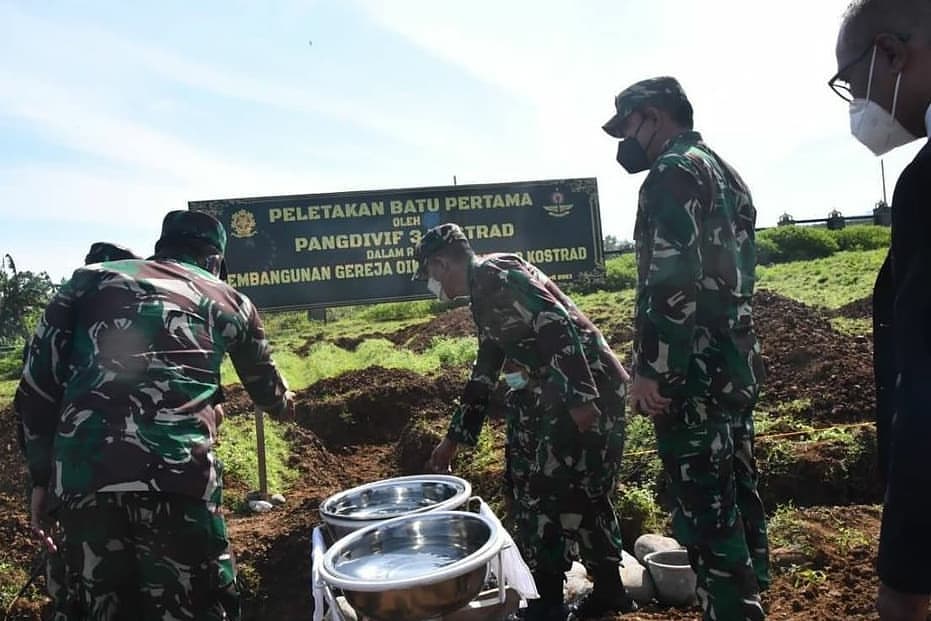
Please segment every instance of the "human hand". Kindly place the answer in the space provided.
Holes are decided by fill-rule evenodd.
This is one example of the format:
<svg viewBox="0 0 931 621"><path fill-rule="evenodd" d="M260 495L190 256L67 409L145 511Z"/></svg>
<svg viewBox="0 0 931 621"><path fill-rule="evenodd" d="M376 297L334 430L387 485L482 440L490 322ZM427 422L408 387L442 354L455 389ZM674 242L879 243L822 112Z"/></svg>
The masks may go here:
<svg viewBox="0 0 931 621"><path fill-rule="evenodd" d="M649 416L654 417L665 412L672 400L662 396L659 391L659 384L654 380L642 376L638 374L634 378L633 382L630 388L628 397L631 405L631 408Z"/></svg>
<svg viewBox="0 0 931 621"><path fill-rule="evenodd" d="M295 420L296 414L296 394L292 391L289 390L285 392L284 397L285 403L278 416L279 420L291 421Z"/></svg>
<svg viewBox="0 0 931 621"><path fill-rule="evenodd" d="M430 458L427 463L427 468L434 473L446 473L451 471L451 462L453 458L458 450L458 443L448 438L444 438L433 451Z"/></svg>
<svg viewBox="0 0 931 621"><path fill-rule="evenodd" d="M47 532L47 488L35 486L32 490L30 501L31 518L30 521L31 530L36 537L46 548L51 553L57 552L57 546Z"/></svg>

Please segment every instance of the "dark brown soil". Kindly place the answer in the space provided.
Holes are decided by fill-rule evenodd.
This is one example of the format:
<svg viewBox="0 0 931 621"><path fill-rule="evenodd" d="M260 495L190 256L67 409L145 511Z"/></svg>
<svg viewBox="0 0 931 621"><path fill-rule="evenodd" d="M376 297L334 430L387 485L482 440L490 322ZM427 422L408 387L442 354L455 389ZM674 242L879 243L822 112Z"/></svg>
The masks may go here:
<svg viewBox="0 0 931 621"><path fill-rule="evenodd" d="M331 341L337 346L351 351L356 349L364 340L381 338L388 340L397 345L405 347L415 352L421 353L432 346L434 338L441 337L457 337L474 336L476 332L471 313L468 307L458 307L436 316L427 322L415 324L391 333L379 332L366 333L351 337L339 337ZM305 355L312 345L319 341L319 336L309 339L297 352Z"/></svg>
<svg viewBox="0 0 931 621"><path fill-rule="evenodd" d="M872 316L872 296L857 300L843 306L835 311L836 316L859 319L870 319Z"/></svg>
<svg viewBox="0 0 931 621"><path fill-rule="evenodd" d="M833 329L827 316L820 311L767 291L761 291L754 298L754 320L761 343L767 374L761 401L762 409L801 399L809 400L811 404L803 414L808 420L820 423L845 423L872 420L875 401L872 371L872 346L868 337L843 335Z"/></svg>

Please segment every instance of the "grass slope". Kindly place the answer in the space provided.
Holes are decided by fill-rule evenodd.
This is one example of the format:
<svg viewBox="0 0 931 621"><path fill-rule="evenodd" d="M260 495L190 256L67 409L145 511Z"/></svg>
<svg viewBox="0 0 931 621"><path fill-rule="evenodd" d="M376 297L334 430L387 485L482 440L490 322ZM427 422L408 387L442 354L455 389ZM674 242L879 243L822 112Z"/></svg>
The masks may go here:
<svg viewBox="0 0 931 621"><path fill-rule="evenodd" d="M849 303L870 296L878 272L886 255L886 250L840 252L828 258L757 267L757 287L775 292L812 306L835 309Z"/></svg>

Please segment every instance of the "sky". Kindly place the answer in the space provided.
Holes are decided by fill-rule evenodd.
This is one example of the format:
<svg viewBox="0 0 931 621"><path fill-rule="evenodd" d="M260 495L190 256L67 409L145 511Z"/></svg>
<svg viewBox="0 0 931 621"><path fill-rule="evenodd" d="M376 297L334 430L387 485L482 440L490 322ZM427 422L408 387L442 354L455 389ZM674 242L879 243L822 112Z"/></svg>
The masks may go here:
<svg viewBox="0 0 931 621"><path fill-rule="evenodd" d="M849 215L867 214L882 195L879 160L850 136L847 106L825 84L835 71L834 44L846 0L787 0L780 2L657 0L473 0L458 2L432 0L174 1L151 3L0 0L0 253L12 255L20 269L49 272L57 281L78 266L92 241L115 241L150 254L165 212L186 208L189 200L447 185L456 177L460 184L579 177L597 177L604 234L632 238L638 188L644 177L627 175L615 162L617 142L599 129L613 113L613 95L638 79L672 74L680 80L695 108L695 126L715 150L736 167L753 192L760 226L773 225L784 211L798 219L824 217L835 208ZM918 148L914 143L885 157L888 190Z"/></svg>

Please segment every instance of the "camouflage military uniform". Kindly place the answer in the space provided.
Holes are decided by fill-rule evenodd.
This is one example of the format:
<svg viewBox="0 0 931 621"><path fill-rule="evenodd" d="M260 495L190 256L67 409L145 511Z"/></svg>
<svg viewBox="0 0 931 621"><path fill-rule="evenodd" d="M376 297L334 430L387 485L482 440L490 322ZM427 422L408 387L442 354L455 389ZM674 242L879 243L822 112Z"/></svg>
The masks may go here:
<svg viewBox="0 0 931 621"><path fill-rule="evenodd" d="M59 553L48 553L45 571L47 590L52 602L54 621L63 621L82 618L74 609L74 593L69 594L69 583L63 555ZM129 249L119 245L107 242L96 242L91 245L84 261L85 265L110 261L139 258ZM17 419L17 441L25 458L26 453L25 432L22 425L22 418L18 411L14 409L14 414ZM27 472L26 483L26 497L28 506L33 483ZM50 530L50 536L59 543L61 538L57 527L53 525ZM31 341L26 344L23 353L23 366L26 367Z"/></svg>
<svg viewBox="0 0 931 621"><path fill-rule="evenodd" d="M74 607L89 619L214 619L239 617L234 570L220 508L221 467L213 451L217 429L213 408L222 358L228 351L246 389L259 408L275 413L285 406L286 385L275 368L257 311L248 299L183 257L105 262L79 269L49 304L33 338L32 350L15 400L24 422L30 473L36 485L47 485L60 505L57 515L63 530L63 556L67 566ZM222 253L226 240L221 224L203 214L175 211L166 217L161 241L209 243Z"/></svg>
<svg viewBox="0 0 931 621"><path fill-rule="evenodd" d="M495 254L473 261L470 270L472 312L479 332L479 352L461 402L452 418L447 437L461 443L475 445L485 418L491 391L496 383L505 357L513 358L532 372L531 406L518 415L524 417L514 431L524 435L515 443L520 453L514 457L518 545L532 570L559 575L572 565L566 536L579 540L584 562L590 567L619 560L621 548L620 530L611 502L624 443L624 381L626 375L598 330L544 274L515 255ZM602 412L593 429L581 434L569 413L569 408L594 401Z"/></svg>
<svg viewBox="0 0 931 621"><path fill-rule="evenodd" d="M769 585L768 549L764 509L757 491L757 472L753 454L753 410L763 372L759 346L752 327L751 302L755 279L755 211L748 188L733 169L705 145L698 133L691 130L671 139L653 165L641 189L635 232L638 272L634 346L635 374L658 381L661 393L674 401L667 412L654 418L658 447L670 488L677 501L672 520L676 536L686 546L698 577L698 593L707 619L763 619L758 592ZM641 82L618 96L619 117L657 95L677 95L663 90L668 78Z"/></svg>

